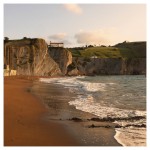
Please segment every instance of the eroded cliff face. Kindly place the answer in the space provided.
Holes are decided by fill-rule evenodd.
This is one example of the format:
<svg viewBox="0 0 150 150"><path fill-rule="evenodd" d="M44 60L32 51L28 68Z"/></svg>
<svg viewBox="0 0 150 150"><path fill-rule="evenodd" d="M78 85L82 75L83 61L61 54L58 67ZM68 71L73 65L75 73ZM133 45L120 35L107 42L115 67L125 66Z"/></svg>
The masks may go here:
<svg viewBox="0 0 150 150"><path fill-rule="evenodd" d="M68 70L67 74L71 76L72 75L133 75L146 74L146 59L144 58L134 58L130 59L114 58L73 58L73 62L72 64L68 66Z"/></svg>
<svg viewBox="0 0 150 150"><path fill-rule="evenodd" d="M68 52L70 51L64 49L64 48L61 47L57 48L53 47L49 47L49 53L50 55L55 61L59 66L61 71L63 74L64 76L67 72L67 68L72 62L72 56L71 52Z"/></svg>
<svg viewBox="0 0 150 150"><path fill-rule="evenodd" d="M76 75L121 75L146 74L146 59L144 58L134 58L130 59L118 58L82 58L84 57L77 58L77 57L72 60L72 56L71 52L68 51L63 48L59 47L60 48L48 48L48 46L45 41L46 40L40 39L23 39L21 40L16 40L6 41L4 44L4 59L5 69L8 64L10 69L11 70L15 70L17 71L17 75L22 75L45 76L50 76L71 75L69 76Z"/></svg>
<svg viewBox="0 0 150 150"><path fill-rule="evenodd" d="M4 45L4 64L9 66L10 69L17 70L17 75L24 75L43 76L53 76L60 75L62 74L58 64L51 58L48 52L48 48L46 43L45 40L41 39L21 39L23 40L18 40L14 41L14 40L6 42Z"/></svg>

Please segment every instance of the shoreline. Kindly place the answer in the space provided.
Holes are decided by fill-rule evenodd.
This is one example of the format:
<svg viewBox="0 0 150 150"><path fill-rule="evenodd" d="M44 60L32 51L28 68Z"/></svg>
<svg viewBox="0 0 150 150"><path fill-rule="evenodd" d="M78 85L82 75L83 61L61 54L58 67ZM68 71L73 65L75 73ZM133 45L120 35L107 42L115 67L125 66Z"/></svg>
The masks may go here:
<svg viewBox="0 0 150 150"><path fill-rule="evenodd" d="M111 128L107 128L107 126L113 126L114 124L106 122L101 122L89 121L88 119L93 117L93 115L76 109L75 107L68 104L68 100L65 99L61 100L60 94L64 97L68 91L62 86L51 84L46 84L46 88L43 83L39 82L40 77L12 76L10 77L4 77L4 146L123 146L118 143L114 137L115 133L115 129ZM44 95L45 98L49 97L50 104L54 103L54 109L48 106L42 98L37 95L38 94L42 95L44 90ZM83 118L82 122L71 119L76 117ZM89 128L93 124L97 126L102 126L102 128ZM57 113L57 107L60 107L61 112ZM67 94L71 99L70 95L68 92ZM45 92L48 92L47 95ZM65 110L66 112L61 111Z"/></svg>
<svg viewBox="0 0 150 150"><path fill-rule="evenodd" d="M108 107L103 107L103 105L96 105L98 104L93 102L99 102L99 98L93 100L92 97L96 96L98 97L97 93L93 94L93 96L88 96L91 94L90 91L96 91L97 87L103 90L103 87L100 86L102 81L105 81L105 90L108 84L113 84L109 89L116 87L113 83L117 84L114 79L121 80L123 78L114 77L108 82L108 78L97 77L93 79L96 79L101 83L96 86L92 83L87 82L92 78L82 79L86 82L83 82L74 78L70 79L66 78L58 79L40 79L39 82L34 83L35 93L40 97L42 102L47 106L48 106L51 111L49 115L49 119L53 118L57 120L61 120L69 124L69 129L70 127L73 132L75 128L79 135L75 135L83 140L80 142L87 146L126 146L145 146L146 142L146 133L145 129L146 125L145 122L146 117L145 111L143 111L145 105L143 103L143 108L141 111L141 103L139 108L138 105L140 103L136 103L136 107L140 110L132 110L133 106L135 106L134 101L132 107L126 107L126 101L122 101L124 105L123 109L120 107L111 107L112 109ZM135 76L133 79L133 76L129 78L125 76L125 79L132 81L133 88L139 84L133 84L138 80L142 81L142 85L141 89L145 88L144 87L144 81L143 77ZM122 85L127 85L126 80L122 81ZM121 88L120 93L122 96L122 90L125 90ZM106 98L113 95L113 92L111 95L107 95ZM107 114L111 114L111 116L107 118ZM107 94L108 90L106 92L100 94ZM118 122L118 118L123 120ZM67 120L71 120L73 122L67 122ZM73 121L79 122L74 124ZM143 98L141 102L145 102ZM119 135L118 131L122 132ZM142 92L141 95L145 95ZM105 110L109 111L105 113ZM90 116L94 114L96 116Z"/></svg>
<svg viewBox="0 0 150 150"><path fill-rule="evenodd" d="M47 120L42 119L43 116L48 113L48 110L42 104L38 99L37 97L30 93L29 94L28 88L32 86L32 81L37 79L40 77L8 77L4 77L4 146L79 146L79 144L77 140L67 131L63 125L53 121Z"/></svg>
<svg viewBox="0 0 150 150"><path fill-rule="evenodd" d="M117 141L119 143L124 147L127 146L119 139L120 131L115 130L116 133L114 137Z"/></svg>
<svg viewBox="0 0 150 150"><path fill-rule="evenodd" d="M45 106L49 109L49 113L46 117L46 119L53 120L65 125L67 129L68 130L72 133L73 137L76 137L80 144L79 146L121 146L116 140L114 137L115 135L115 130L114 128L115 124L111 122L103 121L97 121L91 118L98 118L95 115L87 112L76 109L76 107L69 104L70 101L75 99L77 96L75 92L74 93L70 92L68 88L65 88L65 86L52 83L49 84L38 81L35 81L31 89L32 93L33 94L37 96ZM93 129L93 125L95 126Z"/></svg>

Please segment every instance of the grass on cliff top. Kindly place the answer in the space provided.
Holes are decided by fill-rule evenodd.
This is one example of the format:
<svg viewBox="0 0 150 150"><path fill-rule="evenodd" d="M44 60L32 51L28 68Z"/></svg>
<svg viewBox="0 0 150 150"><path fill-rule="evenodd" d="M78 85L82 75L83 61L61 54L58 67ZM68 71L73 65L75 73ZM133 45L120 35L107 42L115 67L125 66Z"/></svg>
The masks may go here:
<svg viewBox="0 0 150 150"><path fill-rule="evenodd" d="M16 46L28 45L35 42L36 41L40 41L44 39L36 38L31 38L33 39L29 38L24 38L22 39L17 39L5 41L4 40L5 44L10 45L12 44Z"/></svg>
<svg viewBox="0 0 150 150"><path fill-rule="evenodd" d="M82 50L71 49L70 51L72 52L73 57L85 57L89 58L90 57L95 56L99 58L146 58L146 46L145 42L143 45L143 43L138 45L135 45L130 43L128 46L126 43L126 46L117 46L117 45L114 47L94 47L86 48Z"/></svg>

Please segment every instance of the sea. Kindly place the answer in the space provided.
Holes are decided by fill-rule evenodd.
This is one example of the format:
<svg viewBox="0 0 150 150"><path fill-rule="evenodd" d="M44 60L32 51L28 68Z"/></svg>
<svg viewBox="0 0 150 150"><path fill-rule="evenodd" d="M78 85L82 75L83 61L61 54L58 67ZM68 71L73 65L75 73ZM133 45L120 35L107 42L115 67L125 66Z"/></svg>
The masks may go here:
<svg viewBox="0 0 150 150"><path fill-rule="evenodd" d="M111 121L116 124L115 129L115 133L114 137L117 141L119 143L124 146L146 146L146 77L142 75L113 75L108 76L83 76L71 77L49 78L40 78L40 82L49 84L62 85L63 87L68 89L70 93L77 95L75 98L68 101L68 105L75 107L75 109L92 114L96 116L100 119L108 121Z"/></svg>

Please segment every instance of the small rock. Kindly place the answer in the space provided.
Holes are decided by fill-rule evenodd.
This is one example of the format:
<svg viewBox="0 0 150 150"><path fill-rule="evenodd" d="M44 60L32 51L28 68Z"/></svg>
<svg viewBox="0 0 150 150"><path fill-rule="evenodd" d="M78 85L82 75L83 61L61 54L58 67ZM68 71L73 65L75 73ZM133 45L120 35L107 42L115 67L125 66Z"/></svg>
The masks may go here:
<svg viewBox="0 0 150 150"><path fill-rule="evenodd" d="M77 122L82 121L82 119L75 117L72 118L68 120L72 120Z"/></svg>

